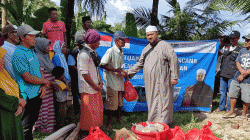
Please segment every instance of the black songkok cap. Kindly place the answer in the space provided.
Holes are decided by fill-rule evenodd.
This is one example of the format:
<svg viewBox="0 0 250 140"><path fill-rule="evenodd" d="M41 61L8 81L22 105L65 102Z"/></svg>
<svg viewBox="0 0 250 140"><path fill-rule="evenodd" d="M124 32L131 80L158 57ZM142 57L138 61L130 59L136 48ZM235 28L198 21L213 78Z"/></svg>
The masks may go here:
<svg viewBox="0 0 250 140"><path fill-rule="evenodd" d="M91 20L90 16L85 16L87 17L82 17L82 21L83 23L89 20Z"/></svg>

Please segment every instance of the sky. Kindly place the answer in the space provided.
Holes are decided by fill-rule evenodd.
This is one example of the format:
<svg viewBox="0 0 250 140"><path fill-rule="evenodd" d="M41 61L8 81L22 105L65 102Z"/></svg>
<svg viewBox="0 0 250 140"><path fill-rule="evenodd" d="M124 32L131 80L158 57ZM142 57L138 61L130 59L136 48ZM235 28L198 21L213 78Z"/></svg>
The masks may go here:
<svg viewBox="0 0 250 140"><path fill-rule="evenodd" d="M115 25L115 23L120 22L124 20L126 12L139 7L152 8L152 6L153 0L107 0L107 2L105 6L105 10L107 13L107 17L106 22L111 25ZM242 25L235 25L226 32L223 34L228 35L230 34L232 30L236 30L240 32L241 33L241 37L250 33L250 23L249 23ZM243 19L247 17L247 15L243 16L238 16L238 14L229 12L230 11L220 11L220 15L223 20L227 20L231 21L235 20L239 20ZM171 9L170 5L165 1L167 0L160 0L159 3L158 12L158 16L160 19L160 15L164 15ZM186 2L190 1L188 0L177 0L179 3L182 10L185 6ZM60 3L60 0L51 0L54 1L59 7ZM244 39L240 38L239 42L244 42ZM196 7L202 9L204 9L201 7Z"/></svg>

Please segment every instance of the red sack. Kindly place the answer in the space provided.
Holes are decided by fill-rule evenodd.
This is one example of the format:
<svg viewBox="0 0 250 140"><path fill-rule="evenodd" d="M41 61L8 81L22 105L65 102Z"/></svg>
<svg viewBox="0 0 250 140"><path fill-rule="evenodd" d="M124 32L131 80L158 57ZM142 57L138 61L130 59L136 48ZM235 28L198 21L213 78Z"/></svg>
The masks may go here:
<svg viewBox="0 0 250 140"><path fill-rule="evenodd" d="M85 138L81 139L84 140L113 140L105 134L99 127L95 127L95 130L93 133L93 129L94 129L92 126L90 129L89 135Z"/></svg>
<svg viewBox="0 0 250 140"><path fill-rule="evenodd" d="M132 101L136 99L137 97L137 92L133 86L127 78L124 83L124 88L125 92L124 97L126 101Z"/></svg>
<svg viewBox="0 0 250 140"><path fill-rule="evenodd" d="M195 128L191 129L193 130L188 130L186 134L186 140L195 140L193 139L198 140L221 140L223 139L220 139L214 136L214 135L210 129L209 130L209 126L213 125L212 124L209 120L208 122L208 125L204 125L202 129L200 130L199 130Z"/></svg>

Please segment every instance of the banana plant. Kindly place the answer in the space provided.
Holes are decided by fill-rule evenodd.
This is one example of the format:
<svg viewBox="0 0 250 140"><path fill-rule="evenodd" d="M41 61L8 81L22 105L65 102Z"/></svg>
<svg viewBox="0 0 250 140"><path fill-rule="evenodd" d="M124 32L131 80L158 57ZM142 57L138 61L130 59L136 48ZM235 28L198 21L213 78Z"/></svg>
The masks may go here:
<svg viewBox="0 0 250 140"><path fill-rule="evenodd" d="M2 7L6 9L12 16L14 19L14 23L12 24L15 24L19 26L20 25L21 25L24 20L23 11L23 0L10 0L9 2L8 0L6 4L0 3L0 7Z"/></svg>

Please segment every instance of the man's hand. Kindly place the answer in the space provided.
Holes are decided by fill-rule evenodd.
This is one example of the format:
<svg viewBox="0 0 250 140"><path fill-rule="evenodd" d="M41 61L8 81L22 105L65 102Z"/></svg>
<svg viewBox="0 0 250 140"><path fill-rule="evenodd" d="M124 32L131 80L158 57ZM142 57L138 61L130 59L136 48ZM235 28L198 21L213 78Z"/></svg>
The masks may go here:
<svg viewBox="0 0 250 140"><path fill-rule="evenodd" d="M241 70L240 72L244 79L248 74L248 72L244 70Z"/></svg>
<svg viewBox="0 0 250 140"><path fill-rule="evenodd" d="M18 98L19 100L19 105L22 107L24 107L26 104L27 103L26 100L22 99L23 98Z"/></svg>
<svg viewBox="0 0 250 140"><path fill-rule="evenodd" d="M121 73L121 74L126 80L128 77L128 71L127 70L123 70Z"/></svg>
<svg viewBox="0 0 250 140"><path fill-rule="evenodd" d="M241 75L239 75L237 79L239 82L243 81L244 77Z"/></svg>
<svg viewBox="0 0 250 140"><path fill-rule="evenodd" d="M15 114L15 116L17 116L21 114L23 110L23 107L22 106L18 106L18 108Z"/></svg>
<svg viewBox="0 0 250 140"><path fill-rule="evenodd" d="M42 98L44 95L45 97L46 87L47 86L43 85L40 87L39 93L41 93L41 94L40 98Z"/></svg>
<svg viewBox="0 0 250 140"><path fill-rule="evenodd" d="M171 79L171 84L174 85L178 84L178 80L176 79Z"/></svg>

